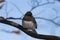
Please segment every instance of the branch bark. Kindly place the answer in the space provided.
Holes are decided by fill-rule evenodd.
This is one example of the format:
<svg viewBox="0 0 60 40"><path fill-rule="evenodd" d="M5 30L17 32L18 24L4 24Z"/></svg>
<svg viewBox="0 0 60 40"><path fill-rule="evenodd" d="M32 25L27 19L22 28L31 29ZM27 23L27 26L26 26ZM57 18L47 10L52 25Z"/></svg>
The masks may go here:
<svg viewBox="0 0 60 40"><path fill-rule="evenodd" d="M37 34L34 33L30 31L27 31L27 30L22 27L24 26L20 26L22 25L16 23L3 18L4 17L0 17L0 22L6 24L17 28L21 30L28 35L35 38L40 39L52 40L60 40L60 37L56 36L49 35Z"/></svg>

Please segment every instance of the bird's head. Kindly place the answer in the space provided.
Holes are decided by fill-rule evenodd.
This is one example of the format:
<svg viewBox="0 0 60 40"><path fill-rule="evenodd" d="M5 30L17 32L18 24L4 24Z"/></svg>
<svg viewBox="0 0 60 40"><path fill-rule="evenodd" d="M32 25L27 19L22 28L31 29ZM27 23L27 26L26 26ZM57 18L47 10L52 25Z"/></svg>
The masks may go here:
<svg viewBox="0 0 60 40"><path fill-rule="evenodd" d="M25 16L32 16L32 12L31 11L27 11L29 12L26 12Z"/></svg>

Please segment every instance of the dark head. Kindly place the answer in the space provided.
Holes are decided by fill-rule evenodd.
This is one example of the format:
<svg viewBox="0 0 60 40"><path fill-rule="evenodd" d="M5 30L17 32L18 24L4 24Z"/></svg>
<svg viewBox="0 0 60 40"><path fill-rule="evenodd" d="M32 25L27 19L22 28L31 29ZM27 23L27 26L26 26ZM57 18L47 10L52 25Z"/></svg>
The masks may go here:
<svg viewBox="0 0 60 40"><path fill-rule="evenodd" d="M31 11L27 11L29 12L26 12L25 16L32 16L32 12Z"/></svg>

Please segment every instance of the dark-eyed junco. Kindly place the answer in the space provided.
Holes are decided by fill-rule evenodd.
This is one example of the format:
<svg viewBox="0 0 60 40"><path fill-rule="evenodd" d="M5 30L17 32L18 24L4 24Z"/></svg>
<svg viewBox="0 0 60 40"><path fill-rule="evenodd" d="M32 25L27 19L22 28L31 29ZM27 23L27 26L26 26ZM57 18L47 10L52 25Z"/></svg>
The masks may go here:
<svg viewBox="0 0 60 40"><path fill-rule="evenodd" d="M33 16L31 11L30 11L26 12L26 13L23 18L22 21L22 25L24 29L25 27L28 31L32 31L33 33L37 33L35 29L37 29L37 24L35 18Z"/></svg>

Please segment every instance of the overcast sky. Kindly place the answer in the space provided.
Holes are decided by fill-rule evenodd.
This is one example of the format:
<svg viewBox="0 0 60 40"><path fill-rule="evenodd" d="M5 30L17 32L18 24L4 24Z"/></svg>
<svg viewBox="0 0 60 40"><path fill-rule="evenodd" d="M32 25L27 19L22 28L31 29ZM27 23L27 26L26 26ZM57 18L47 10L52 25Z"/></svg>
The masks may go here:
<svg viewBox="0 0 60 40"><path fill-rule="evenodd" d="M40 17L40 19L38 19L36 18L36 21L37 21L37 29L36 30L38 32L38 34L45 34L45 35L55 35L55 36L60 36L60 2L56 0L54 1L54 0L48 0L48 1L47 0L38 0L40 6L37 5L38 7L35 8L31 11L33 14L34 17ZM35 5L36 2L34 3L33 1L33 4L31 3L32 0L6 0L6 2L4 2L4 5L2 9L0 9L0 16L3 16L5 19L6 17L14 17L14 18L19 18L20 17L23 18L23 16L27 11L30 11L32 9L33 6L37 6ZM25 33L20 30L21 31L21 34L18 35L14 33L10 33L12 30L19 30L19 29L15 28L13 26L9 26L10 25L2 24L2 23L0 23L0 40L40 40L35 38L30 37L29 35L27 35ZM23 24L21 23L22 21L21 20L12 20L11 18L10 21L13 21L13 22L19 23L19 24ZM10 32L7 32L3 30L6 30ZM8 14L8 16L6 14ZM48 1L49 1L49 2Z"/></svg>

